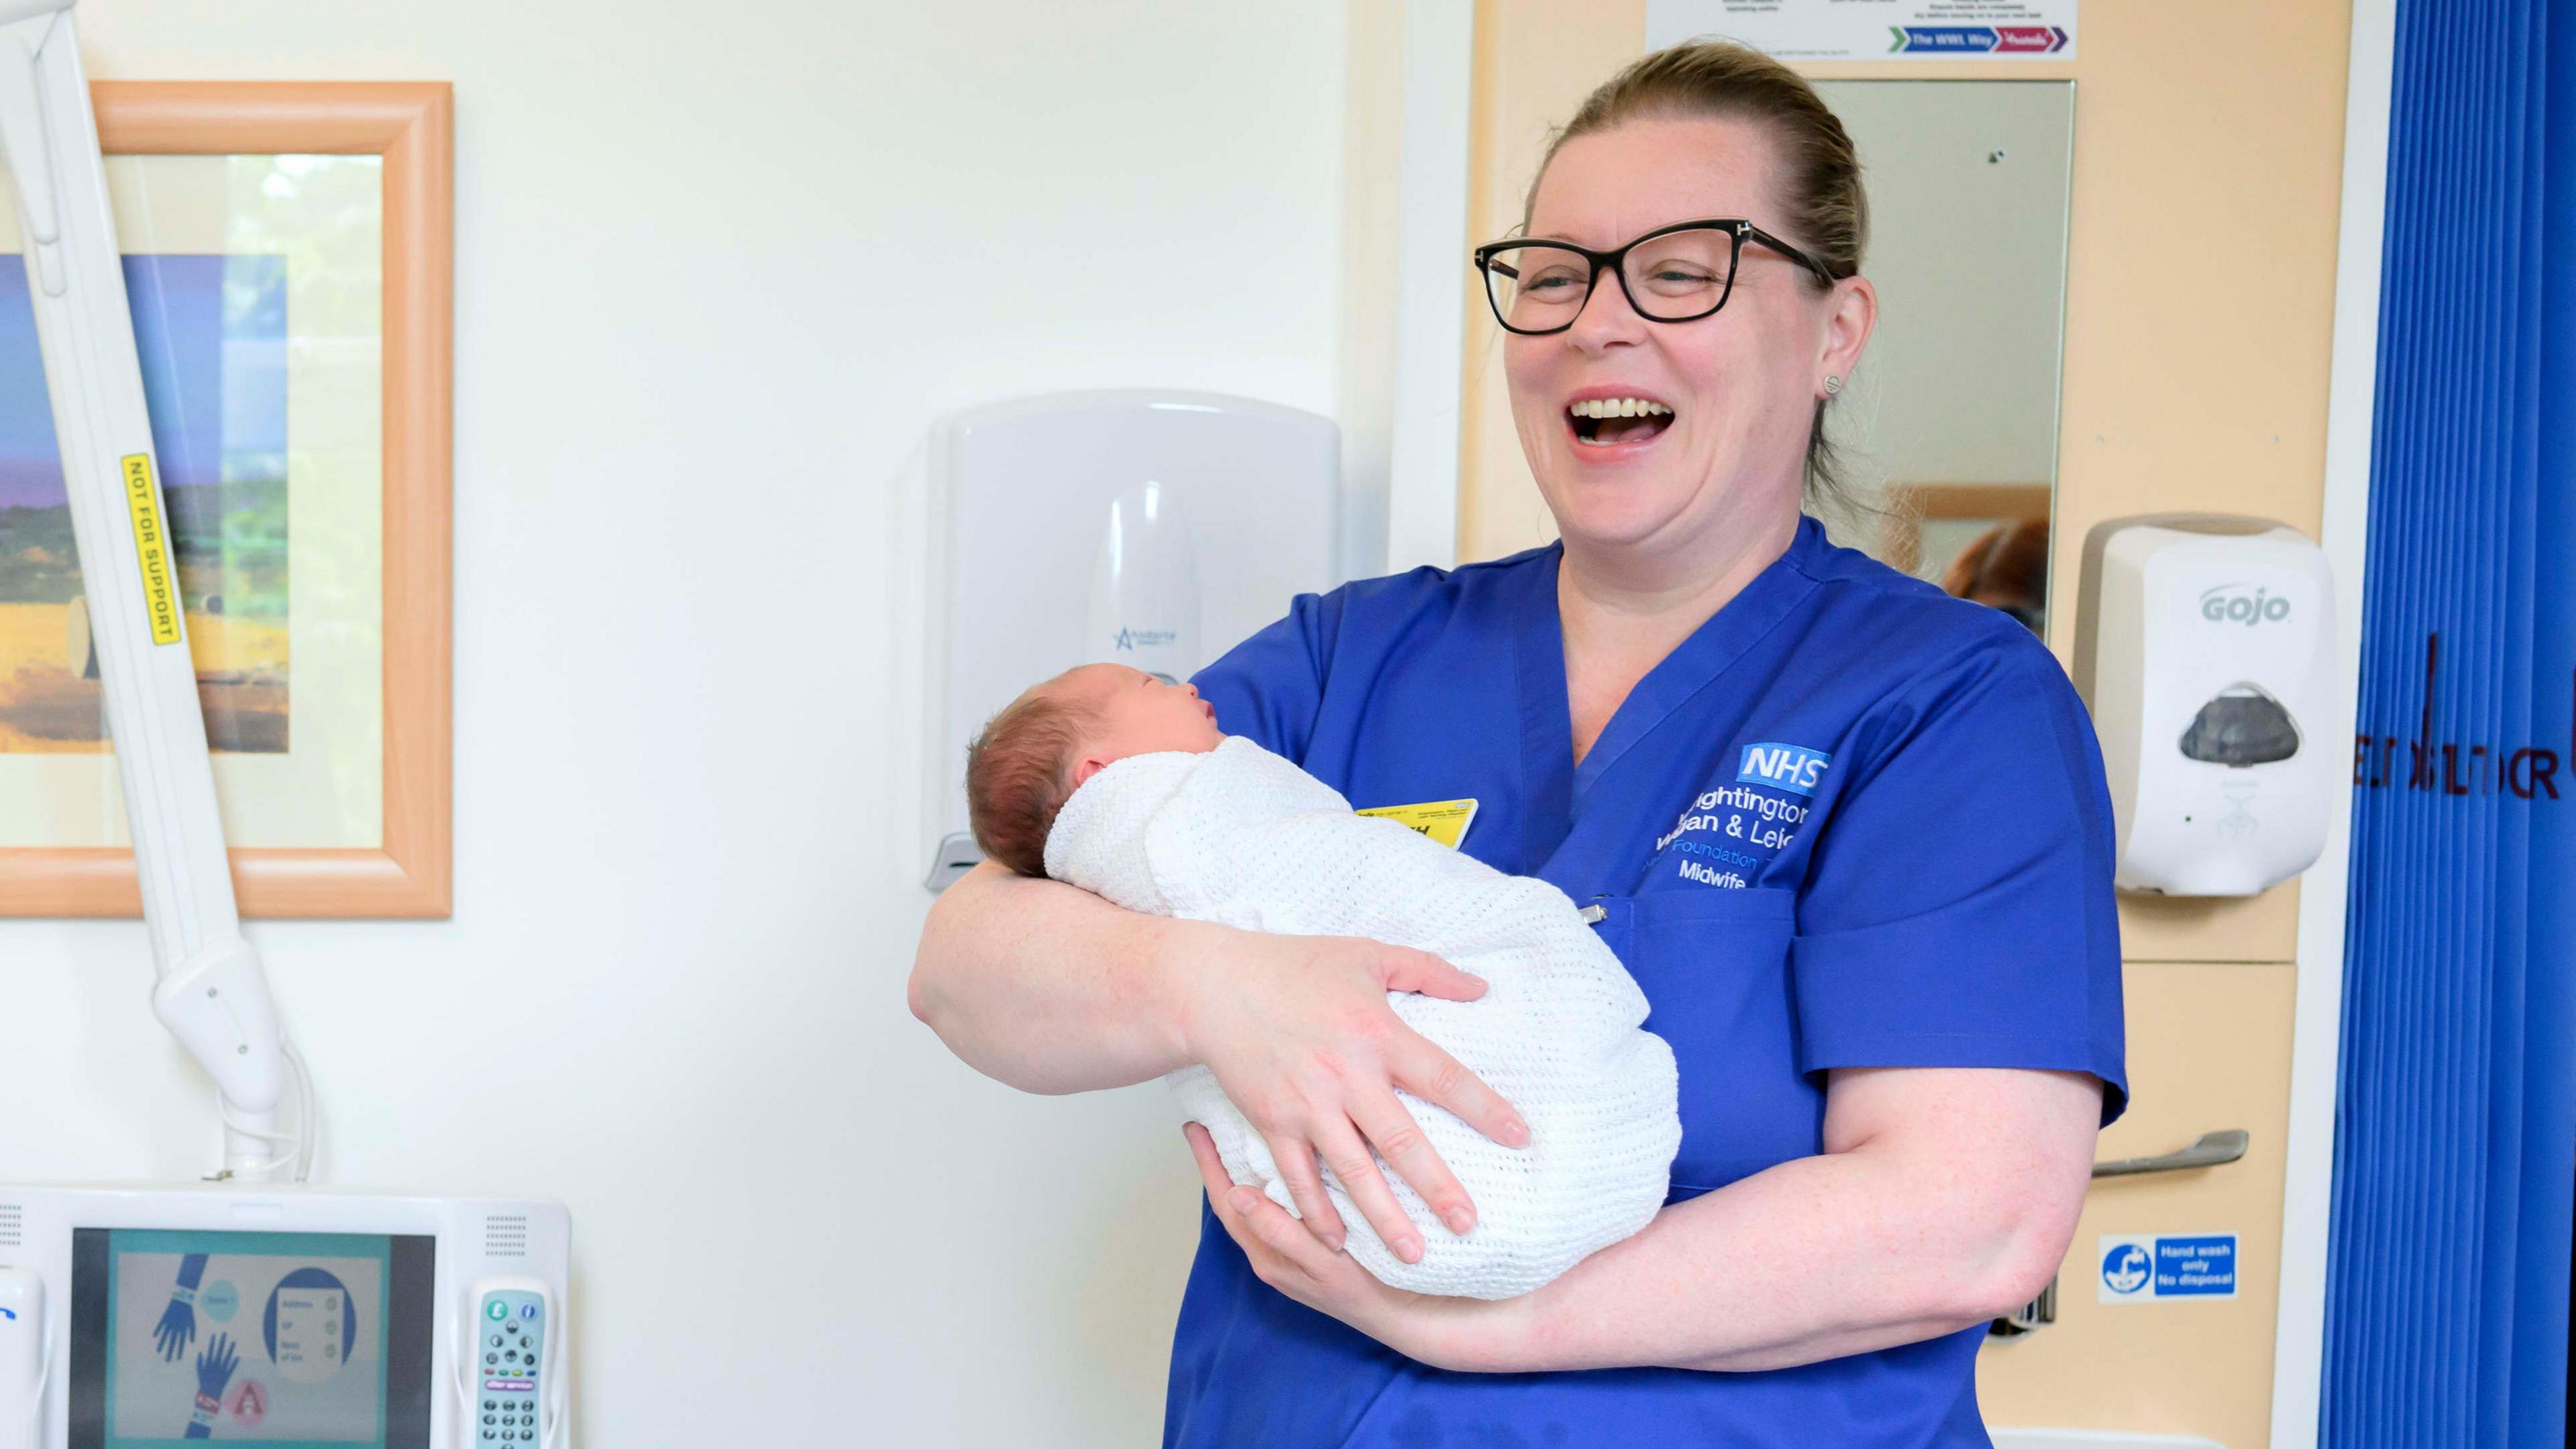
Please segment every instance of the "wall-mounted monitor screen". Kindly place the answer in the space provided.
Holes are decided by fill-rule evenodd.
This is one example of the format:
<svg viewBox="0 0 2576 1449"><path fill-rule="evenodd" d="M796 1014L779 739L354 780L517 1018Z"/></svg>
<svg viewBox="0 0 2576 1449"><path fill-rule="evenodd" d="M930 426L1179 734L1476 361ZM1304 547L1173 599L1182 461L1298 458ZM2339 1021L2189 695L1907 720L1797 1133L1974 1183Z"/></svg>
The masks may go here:
<svg viewBox="0 0 2576 1449"><path fill-rule="evenodd" d="M75 1228L69 1387L71 1449L154 1449L200 1442L281 1449L429 1449L436 1240L425 1235Z"/></svg>

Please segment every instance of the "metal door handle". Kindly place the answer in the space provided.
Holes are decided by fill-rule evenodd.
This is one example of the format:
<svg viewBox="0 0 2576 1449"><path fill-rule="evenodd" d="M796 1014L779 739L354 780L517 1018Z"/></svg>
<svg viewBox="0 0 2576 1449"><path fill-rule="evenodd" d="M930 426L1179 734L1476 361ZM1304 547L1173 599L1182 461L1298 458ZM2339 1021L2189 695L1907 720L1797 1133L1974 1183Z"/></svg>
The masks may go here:
<svg viewBox="0 0 2576 1449"><path fill-rule="evenodd" d="M2242 1158L2248 1149L2249 1133L2241 1128L2203 1134L2185 1149L2163 1155L2098 1162L2092 1168L2091 1177L2100 1178L2211 1167L2234 1162Z"/></svg>

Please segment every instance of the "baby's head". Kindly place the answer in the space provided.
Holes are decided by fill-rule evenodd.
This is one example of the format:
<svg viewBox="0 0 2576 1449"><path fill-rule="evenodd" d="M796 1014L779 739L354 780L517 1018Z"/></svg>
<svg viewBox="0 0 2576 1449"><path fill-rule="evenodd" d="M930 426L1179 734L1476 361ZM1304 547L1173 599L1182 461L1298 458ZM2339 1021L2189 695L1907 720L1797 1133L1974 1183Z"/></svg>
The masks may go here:
<svg viewBox="0 0 2576 1449"><path fill-rule="evenodd" d="M1169 751L1204 753L1223 741L1211 706L1199 699L1195 688L1114 663L1078 667L1029 689L990 720L968 753L967 792L973 833L987 856L1026 876L1044 877L1044 846L1059 811L1076 789L1107 765L1133 755Z"/></svg>

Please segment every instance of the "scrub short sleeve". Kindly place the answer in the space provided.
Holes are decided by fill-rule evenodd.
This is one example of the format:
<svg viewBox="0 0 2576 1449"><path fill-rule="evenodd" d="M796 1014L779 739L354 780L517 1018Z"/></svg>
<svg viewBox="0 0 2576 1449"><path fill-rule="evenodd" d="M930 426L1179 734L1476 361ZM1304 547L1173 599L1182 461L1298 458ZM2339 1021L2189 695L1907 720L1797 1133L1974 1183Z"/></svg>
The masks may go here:
<svg viewBox="0 0 2576 1449"><path fill-rule="evenodd" d="M2106 1083L2104 1122L2119 1115L2126 1098L2112 816L2097 746L2087 717L2060 667L2034 640L1978 648L1902 691L1853 739L1854 770L1823 824L1799 907L1791 958L1802 1072L1842 1067L2000 1067L2091 1072Z"/></svg>
<svg viewBox="0 0 2576 1449"><path fill-rule="evenodd" d="M1280 756L1303 765L1321 699L1333 641L1344 600L1339 591L1330 596L1297 595L1287 616L1257 632L1193 676L1192 682L1216 711L1218 727L1228 734L1243 736Z"/></svg>

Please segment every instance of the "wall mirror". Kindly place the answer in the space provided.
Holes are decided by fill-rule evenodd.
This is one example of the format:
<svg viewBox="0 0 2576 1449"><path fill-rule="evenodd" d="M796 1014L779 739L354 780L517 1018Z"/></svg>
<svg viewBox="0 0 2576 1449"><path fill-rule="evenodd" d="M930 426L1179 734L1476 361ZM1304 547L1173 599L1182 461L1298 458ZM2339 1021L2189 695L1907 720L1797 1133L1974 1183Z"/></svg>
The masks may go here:
<svg viewBox="0 0 2576 1449"><path fill-rule="evenodd" d="M1882 302L1877 330L1830 424L1844 456L1851 505L1826 514L1834 538L1959 595L2005 609L2044 633L2058 431L2074 88L2070 81L1835 81L1815 83L1857 143L1872 211L1871 238L1863 266Z"/></svg>

